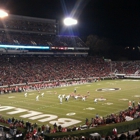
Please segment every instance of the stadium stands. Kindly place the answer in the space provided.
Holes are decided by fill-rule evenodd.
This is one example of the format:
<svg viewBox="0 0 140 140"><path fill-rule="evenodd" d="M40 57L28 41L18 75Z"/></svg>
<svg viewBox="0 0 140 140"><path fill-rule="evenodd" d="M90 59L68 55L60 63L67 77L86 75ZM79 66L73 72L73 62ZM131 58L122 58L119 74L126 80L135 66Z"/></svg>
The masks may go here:
<svg viewBox="0 0 140 140"><path fill-rule="evenodd" d="M124 73L123 69L125 68L125 74L135 74L135 72L139 70L140 61L139 63L139 61L135 62L135 61L130 63L131 65L124 67L128 62L123 62L123 66L121 62L112 62L113 68L112 66L112 70L110 67L110 63L106 62L101 58L97 57L44 57L26 56L21 56L1 55L0 58L0 66L1 64L0 71L1 77L0 82L0 86L4 86L10 90L9 87L12 88L14 84L18 84L23 86L28 84L34 82L35 85L36 82L40 82L53 81L59 82L62 80L73 79L85 79L87 80L91 78L94 79L99 77L101 78L110 77L110 75L114 75L117 73ZM44 85L47 87L48 85L49 84ZM111 72L111 70L113 71L115 72ZM2 90L3 87L0 88Z"/></svg>
<svg viewBox="0 0 140 140"><path fill-rule="evenodd" d="M110 72L109 68L107 63L104 63L102 59L91 57L83 58L85 57L39 57L41 58L35 57L3 57L3 54L0 61L1 65L0 70L1 68L1 74L3 75L1 78L1 85L6 85L19 84L28 82L37 82L41 81L58 80L67 79L78 78L99 77L108 76Z"/></svg>

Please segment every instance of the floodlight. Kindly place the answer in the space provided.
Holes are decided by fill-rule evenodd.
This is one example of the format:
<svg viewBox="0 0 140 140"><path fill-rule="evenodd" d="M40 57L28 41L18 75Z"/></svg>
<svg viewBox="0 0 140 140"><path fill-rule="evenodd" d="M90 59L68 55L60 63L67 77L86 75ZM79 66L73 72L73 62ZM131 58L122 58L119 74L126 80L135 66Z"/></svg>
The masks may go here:
<svg viewBox="0 0 140 140"><path fill-rule="evenodd" d="M67 27L68 26L76 25L77 24L77 20L72 18L66 18L64 19L64 23Z"/></svg>
<svg viewBox="0 0 140 140"><path fill-rule="evenodd" d="M0 10L0 18L4 18L4 17L8 16L8 13L3 10Z"/></svg>

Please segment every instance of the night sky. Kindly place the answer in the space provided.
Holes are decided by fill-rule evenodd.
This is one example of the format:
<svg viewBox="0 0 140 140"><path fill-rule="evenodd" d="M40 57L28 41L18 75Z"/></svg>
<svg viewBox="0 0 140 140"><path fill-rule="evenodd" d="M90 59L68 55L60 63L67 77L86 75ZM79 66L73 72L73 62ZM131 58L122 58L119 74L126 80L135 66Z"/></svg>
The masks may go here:
<svg viewBox="0 0 140 140"><path fill-rule="evenodd" d="M57 19L60 23L60 31L62 27L63 26L61 22L64 17L70 15L78 19L78 23L79 24L74 27L74 34L76 34L79 36L87 36L91 34L111 39L116 45L131 46L139 46L140 44L140 0L1 0L0 3L0 7L9 10L9 14L28 16L42 18Z"/></svg>

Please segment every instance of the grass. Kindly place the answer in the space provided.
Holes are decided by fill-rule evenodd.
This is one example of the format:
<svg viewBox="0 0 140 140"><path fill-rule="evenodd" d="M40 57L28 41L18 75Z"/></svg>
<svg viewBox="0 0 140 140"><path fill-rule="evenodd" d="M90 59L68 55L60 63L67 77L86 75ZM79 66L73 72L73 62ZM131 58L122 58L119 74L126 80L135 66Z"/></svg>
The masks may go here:
<svg viewBox="0 0 140 140"><path fill-rule="evenodd" d="M54 123L50 124L49 122L51 121L55 121L54 122L61 118L68 118L75 119L81 121L80 123L76 124L77 125L81 125L85 124L86 117L90 120L90 119L95 117L97 113L100 116L106 116L112 113L117 113L128 108L128 104L129 100L133 101L134 99L136 106L138 101L140 101L140 80L105 80L99 82L80 85L70 86L68 87L50 88L43 90L41 90L41 93L44 92L44 97L39 96L39 101L36 101L36 97L39 93L36 91L32 91L28 92L28 95L25 99L24 94L24 92L20 93L13 93L0 95L0 101L1 107L4 106L10 106L18 108L26 109L27 111L20 113L14 114L6 114L9 112L15 111L15 109L12 109L4 111L0 111L0 114L5 118L11 118L13 117L18 119L22 119L25 121L29 121L33 123L35 123L35 122L40 125L44 124L44 125L48 124L51 125ZM34 111L41 112L44 114L49 114L58 116L58 118L56 119L50 120L46 122L41 122L37 120L39 120L47 117L43 117L39 119L34 120L28 119L31 117L23 118L19 116L24 115L29 113L28 111ZM58 96L59 94L63 95L63 94L67 95L73 92L75 87L77 90L77 94L83 95L87 95L87 90L88 92L89 90L90 94L86 99L86 101L82 101L81 99L75 100L75 99L71 97L67 103L64 98L62 103L61 105ZM100 97L107 99L104 101L98 101L97 104L93 102L95 98L102 98ZM97 91L97 89L104 89L102 88L108 89L112 88L112 90ZM67 116L68 113L75 113L75 115ZM113 87L114 88L119 88L119 90L113 90ZM57 92L57 94L53 93Z"/></svg>

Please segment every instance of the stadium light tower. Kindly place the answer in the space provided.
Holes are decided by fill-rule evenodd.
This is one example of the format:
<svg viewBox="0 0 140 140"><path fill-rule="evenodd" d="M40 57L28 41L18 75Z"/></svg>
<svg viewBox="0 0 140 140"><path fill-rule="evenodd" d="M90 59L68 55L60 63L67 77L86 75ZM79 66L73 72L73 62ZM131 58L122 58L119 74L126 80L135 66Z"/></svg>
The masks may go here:
<svg viewBox="0 0 140 140"><path fill-rule="evenodd" d="M0 18L3 18L8 16L8 13L1 9L0 10Z"/></svg>
<svg viewBox="0 0 140 140"><path fill-rule="evenodd" d="M69 26L75 25L79 22L77 20L69 17L65 18L64 21L63 19L64 25Z"/></svg>

